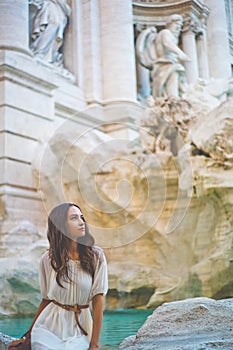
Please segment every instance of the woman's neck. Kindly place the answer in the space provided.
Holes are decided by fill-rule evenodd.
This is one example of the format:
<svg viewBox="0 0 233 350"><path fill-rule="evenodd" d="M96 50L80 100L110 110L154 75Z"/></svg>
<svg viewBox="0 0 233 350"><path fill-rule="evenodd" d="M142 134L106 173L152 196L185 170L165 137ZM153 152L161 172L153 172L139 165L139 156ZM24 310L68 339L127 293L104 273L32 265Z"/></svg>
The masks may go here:
<svg viewBox="0 0 233 350"><path fill-rule="evenodd" d="M72 240L71 241L68 248L68 252L69 258L75 260L79 260L78 245L78 243Z"/></svg>

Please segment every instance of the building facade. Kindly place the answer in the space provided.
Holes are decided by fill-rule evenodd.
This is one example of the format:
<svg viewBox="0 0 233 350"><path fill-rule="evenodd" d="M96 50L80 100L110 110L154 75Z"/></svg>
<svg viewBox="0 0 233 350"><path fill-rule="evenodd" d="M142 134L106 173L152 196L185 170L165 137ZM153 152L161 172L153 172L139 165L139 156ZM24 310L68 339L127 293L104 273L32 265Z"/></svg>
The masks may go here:
<svg viewBox="0 0 233 350"><path fill-rule="evenodd" d="M59 126L72 116L72 122L80 134L88 128L101 124L104 131L113 135L123 131L114 122L124 122L132 125L139 118L143 107L137 97L150 95L149 71L138 64L135 51L135 43L142 27L154 25L159 30L163 29L168 16L175 13L182 15L184 22L179 45L192 59L185 66L188 83L192 83L199 79L229 79L232 75L233 54L232 45L232 1L228 0L123 0L91 0L57 1L71 9L66 14L68 20L63 27L62 47L58 50L63 56L63 65L56 65L35 54L31 48L33 22L42 5L51 2L40 0L0 0L0 23L1 29L0 44L1 90L0 119L1 131L0 135L1 151L0 199L1 231L6 234L12 225L23 218L32 221L41 228L44 224L43 218L44 210L37 179L33 171L33 163L42 161L38 147L47 141ZM129 128L123 132L130 134ZM41 29L49 24L42 24Z"/></svg>

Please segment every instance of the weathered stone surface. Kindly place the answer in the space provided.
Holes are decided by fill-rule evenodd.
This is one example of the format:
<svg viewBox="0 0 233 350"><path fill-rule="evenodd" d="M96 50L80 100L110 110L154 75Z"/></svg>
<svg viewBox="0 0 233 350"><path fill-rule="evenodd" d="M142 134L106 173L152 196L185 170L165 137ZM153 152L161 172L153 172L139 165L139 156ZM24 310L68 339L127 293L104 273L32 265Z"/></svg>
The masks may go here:
<svg viewBox="0 0 233 350"><path fill-rule="evenodd" d="M40 238L41 238L35 225L30 222L26 220L22 220L17 226L15 226L8 231L8 234L6 234L2 237L1 242L4 249L7 249L8 256L9 256L9 252L15 254L20 254L20 252L26 248L26 249L34 243Z"/></svg>
<svg viewBox="0 0 233 350"><path fill-rule="evenodd" d="M199 63L202 55L210 63L211 75L223 81L213 81L206 85L194 85L187 96L195 113L200 115L190 134L198 156L192 158L193 176L188 173L185 165L181 174L171 152L154 155L132 154L115 130L117 141L111 146L112 139L102 132L83 137L80 146L73 143L72 134L78 137L87 127L106 122L136 120L141 110L136 101L135 66L132 1L124 1L119 7L119 1L82 1L72 2L72 18L65 42L63 50L65 59L69 58L69 67L77 78L75 82L46 64L40 63L21 53L28 53L28 0L5 1L0 1L1 33L1 56L0 122L1 132L0 142L1 156L0 166L3 170L0 175L1 191L0 209L1 219L1 257L5 256L0 265L9 273L9 281L2 272L2 288L7 293L2 313L13 313L30 308L19 291L34 286L38 264L38 255L28 252L40 238L32 226L25 235L12 221L30 220L44 232L46 214L40 200L40 190L31 168L31 163L35 161L41 180L43 199L47 210L60 201L68 200L78 202L83 209L98 243L106 248L111 279L109 307L128 306L155 306L169 300L199 295L227 297L232 295L232 207L233 199L232 170L232 103L219 104L232 89L226 78L231 75L231 64L224 1L205 1L211 10L209 20L205 23L208 12L202 0L198 11L203 23L203 32L190 33L196 42ZM163 28L165 19L175 7L162 5L163 1L155 1L160 6L154 7L151 1L142 1L143 7L134 5L135 35L137 24L155 22ZM36 146L41 141L45 145L58 126L66 124L67 119L75 119L72 131L60 128L64 134L49 143L49 157L40 169ZM200 40L204 39L206 33L208 38L209 53L200 49ZM175 1L182 15L187 14L183 1ZM93 117L83 116L79 111L88 107ZM178 226L168 234L166 228L172 217L172 226ZM30 256L25 264L19 254L22 249L25 257ZM192 200L190 191L191 185L194 189ZM202 115L217 107L211 114ZM109 132L110 126L101 126ZM14 294L13 309L10 301ZM30 290L31 296L39 292ZM220 127L221 136L215 128ZM123 160L118 156L122 150ZM130 127L136 129L134 121Z"/></svg>
<svg viewBox="0 0 233 350"><path fill-rule="evenodd" d="M106 305L108 309L123 307L146 307L153 308L165 302L191 297L203 296L221 298L232 297L232 246L233 242L231 213L233 205L232 169L216 168L212 166L212 159L199 155L187 158L184 169L179 169L177 158L173 156L164 160L163 153L159 154L154 153L146 154L132 150L128 141L116 140L94 129L73 143L72 132L55 135L49 146L49 155L47 163L40 170L43 197L50 199L49 207L63 199L64 194L67 201L78 202L83 210L97 244L105 248L109 266L109 292Z"/></svg>
<svg viewBox="0 0 233 350"><path fill-rule="evenodd" d="M11 337L4 334L0 332L0 350L7 350L7 344L8 344L13 340L15 339Z"/></svg>
<svg viewBox="0 0 233 350"><path fill-rule="evenodd" d="M203 296L221 298L232 297L232 275L233 264L232 247L233 243L232 216L233 201L232 168L226 169L220 165L216 167L211 157L199 154L192 156L187 151L182 159L180 152L177 157L170 152L143 153L141 148L132 148L132 143L126 138L117 136L115 139L96 128L88 129L80 125L78 134L74 128L78 126L71 121L62 124L47 144L40 163L34 162L34 174L39 180L39 189L43 195L45 208L48 213L55 204L63 201L78 202L83 210L97 244L105 248L109 266L109 292L106 305L107 309L134 307L145 307L154 308L164 302L191 297ZM6 273L2 275L2 287L7 296L2 302L2 314L33 313L39 299L38 277L37 276L39 256L45 246L34 226L25 221L14 227L5 228L3 232L7 234L1 238L3 253L9 251L16 256L22 249L26 258L18 257L20 268L16 270L14 257L1 260ZM178 111L168 101L163 107L166 112L169 107L176 121L182 106L180 102ZM217 107L230 114L229 100ZM206 116L199 120L198 128L209 119ZM30 293L23 298L23 292L26 288ZM184 115L189 113L186 107ZM33 246L38 248L35 253ZM220 113L220 120L224 119Z"/></svg>
<svg viewBox="0 0 233 350"><path fill-rule="evenodd" d="M4 316L23 315L34 315L40 302L40 292L38 276L39 262L40 257L47 247L47 242L43 242L41 239L37 242L33 243L31 242L20 251L17 249L13 252L11 257L0 258L0 263L1 267L0 272L0 288L1 292L0 297L0 315Z"/></svg>
<svg viewBox="0 0 233 350"><path fill-rule="evenodd" d="M232 326L233 318L233 299L228 299L216 301L208 298L194 298L170 303L166 303L156 309L152 315L148 317L144 325L141 327L136 335L125 339L121 344L119 350L157 350L195 350L200 349L204 350L219 349L226 349L231 350L233 347L233 330Z"/></svg>
<svg viewBox="0 0 233 350"><path fill-rule="evenodd" d="M233 107L233 97L230 97L218 107L209 114L202 116L202 120L197 121L195 129L192 129L191 140L198 150L210 156L213 160L213 165L222 165L226 167L233 167L233 143L232 139L233 127L233 117L232 113Z"/></svg>

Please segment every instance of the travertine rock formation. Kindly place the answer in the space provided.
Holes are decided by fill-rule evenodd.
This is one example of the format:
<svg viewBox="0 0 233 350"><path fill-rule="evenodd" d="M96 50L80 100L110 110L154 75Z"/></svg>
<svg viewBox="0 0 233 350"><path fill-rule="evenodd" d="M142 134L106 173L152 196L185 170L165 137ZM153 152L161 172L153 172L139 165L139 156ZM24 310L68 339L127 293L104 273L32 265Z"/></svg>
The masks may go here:
<svg viewBox="0 0 233 350"><path fill-rule="evenodd" d="M202 120L197 121L195 129L190 136L192 142L200 152L201 151L213 159L213 165L217 166L222 165L226 168L231 168L233 165L233 137L232 139L233 131L233 97L230 97L224 102L209 114L202 116Z"/></svg>
<svg viewBox="0 0 233 350"><path fill-rule="evenodd" d="M9 255L1 258L0 261L0 288L1 292L0 297L0 315L33 315L37 309L40 299L40 291L38 278L39 260L41 255L47 248L47 242L41 239L38 239L38 233L30 222L22 222L19 226L12 230L11 235L6 236L4 243L7 249Z"/></svg>
<svg viewBox="0 0 233 350"><path fill-rule="evenodd" d="M233 240L231 215L233 203L232 169L227 170L223 167L214 167L212 158L198 154L194 157L188 152L183 159L163 151L156 153L143 153L140 148L132 149L130 143L125 140L114 139L96 130L91 130L89 134L75 142L72 142L72 133L55 135L48 146L49 160L40 170L42 189L46 197L54 200L53 193L57 196L55 202L65 196L67 200L79 202L84 211L97 243L105 248L109 264L109 293L106 306L109 308L146 306L152 308L166 301L198 296L219 297L228 297L232 295L232 244ZM59 197L59 181L62 186L61 197ZM62 171L57 171L62 163Z"/></svg>
<svg viewBox="0 0 233 350"><path fill-rule="evenodd" d="M233 347L233 330L232 326L233 318L233 299L228 299L216 301L208 298L195 298L177 302L167 303L156 309L153 314L149 316L145 324L141 327L136 335L125 339L121 344L119 350L157 350L195 350L200 349L204 350L221 349L231 350Z"/></svg>
<svg viewBox="0 0 233 350"><path fill-rule="evenodd" d="M44 199L44 205L47 211L59 202L64 201L78 202L83 210L97 244L105 248L109 266L109 290L106 305L109 309L125 307L156 307L164 302L191 297L203 296L219 298L231 297L233 289L233 221L232 217L233 199L233 168L217 162L203 146L213 147L212 130L206 130L206 136L210 135L209 142L198 143L199 148L192 146L183 152L181 147L177 155L162 149L158 152L143 152L141 146L124 138L114 138L94 128L77 137L77 133L66 125L66 129L60 128L48 143L40 162L35 162L34 173L39 178L38 187ZM12 230L12 237L4 236L3 241L7 251L12 248L12 259L5 257L1 262L6 268L1 280L1 287L5 290L2 313L9 314L21 312L32 312L39 297L37 277L39 255L45 248L47 243L42 243L34 227L26 222ZM214 123L223 129L231 120L231 98L218 107ZM30 244L16 267L13 255L17 256L17 246L20 246L20 238L14 249L14 241L17 237L17 231ZM23 280L27 275L28 284L37 290L30 290L30 301L36 296L35 303L25 305L19 284L19 280ZM200 123L207 123L208 117L204 117L197 125L203 133L191 134L198 141L204 133ZM197 151L192 155L192 148Z"/></svg>

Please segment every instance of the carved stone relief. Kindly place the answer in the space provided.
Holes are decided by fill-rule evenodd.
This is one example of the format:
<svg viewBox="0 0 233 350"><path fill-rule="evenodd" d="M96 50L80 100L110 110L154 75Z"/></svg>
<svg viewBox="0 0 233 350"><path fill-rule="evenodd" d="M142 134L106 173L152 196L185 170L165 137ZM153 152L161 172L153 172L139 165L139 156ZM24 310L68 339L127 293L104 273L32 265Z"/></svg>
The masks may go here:
<svg viewBox="0 0 233 350"><path fill-rule="evenodd" d="M64 38L64 31L67 25L68 21L71 11L71 9L66 0L29 0L30 7L31 13L31 20L30 47L34 55L49 63L56 64L54 65L61 66L62 64L62 54L60 51ZM32 10L32 4L35 7Z"/></svg>
<svg viewBox="0 0 233 350"><path fill-rule="evenodd" d="M162 30L157 34L156 27L150 27L141 31L137 39L136 45L137 55L139 61L141 65L151 70L152 88L152 94L154 98L159 97L172 97L176 98L181 97L185 91L187 86L186 82L184 65L180 64L185 61L190 61L189 57L179 48L178 41L183 22L182 17L179 15L175 14L168 17L166 28Z"/></svg>

